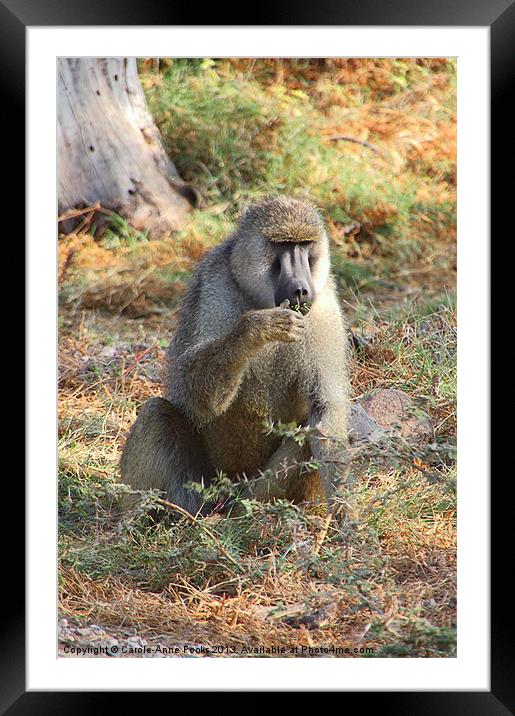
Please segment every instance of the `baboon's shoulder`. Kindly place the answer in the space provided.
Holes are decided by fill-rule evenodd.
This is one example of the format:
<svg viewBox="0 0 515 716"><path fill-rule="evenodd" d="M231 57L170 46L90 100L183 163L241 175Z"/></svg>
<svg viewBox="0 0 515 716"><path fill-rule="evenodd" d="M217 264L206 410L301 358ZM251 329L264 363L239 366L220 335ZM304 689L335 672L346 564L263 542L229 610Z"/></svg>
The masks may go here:
<svg viewBox="0 0 515 716"><path fill-rule="evenodd" d="M229 263L232 243L228 240L210 251L197 266L182 302L179 317L179 322L171 350L183 344L197 343L212 339L224 333L242 312L241 296L231 274Z"/></svg>

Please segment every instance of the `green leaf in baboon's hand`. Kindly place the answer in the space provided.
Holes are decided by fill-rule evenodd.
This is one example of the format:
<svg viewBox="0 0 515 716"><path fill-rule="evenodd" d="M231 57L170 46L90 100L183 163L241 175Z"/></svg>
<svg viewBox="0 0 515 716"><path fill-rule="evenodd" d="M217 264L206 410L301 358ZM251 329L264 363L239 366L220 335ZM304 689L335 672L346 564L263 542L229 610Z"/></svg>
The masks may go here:
<svg viewBox="0 0 515 716"><path fill-rule="evenodd" d="M288 307L293 311L299 312L304 316L308 314L311 308L312 304L311 302L306 302L299 304L300 303L292 304Z"/></svg>

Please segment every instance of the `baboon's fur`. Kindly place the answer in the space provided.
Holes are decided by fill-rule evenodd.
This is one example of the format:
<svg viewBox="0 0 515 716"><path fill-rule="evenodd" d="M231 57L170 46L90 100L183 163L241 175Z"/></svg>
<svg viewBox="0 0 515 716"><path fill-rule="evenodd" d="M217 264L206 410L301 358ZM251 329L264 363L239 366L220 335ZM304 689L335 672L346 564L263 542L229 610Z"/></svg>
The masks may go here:
<svg viewBox="0 0 515 716"><path fill-rule="evenodd" d="M259 233L267 239L274 242L295 241L299 242L323 240L325 233L323 220L313 204L282 196L268 198L256 204L249 205L241 217L239 223L239 236L252 235Z"/></svg>
<svg viewBox="0 0 515 716"><path fill-rule="evenodd" d="M247 209L232 236L208 253L198 266L182 304L178 328L168 349L165 398L150 399L142 408L127 441L121 461L121 480L138 489L156 488L166 492L167 499L193 512L204 509L198 494L183 487L186 482L201 481L208 485L219 469L235 480L247 475L252 496L263 500L282 497L299 502L332 496L333 486L342 472L341 461L347 435L348 403L347 338L330 271L328 240L321 217L312 205L284 197L271 197ZM317 295L306 317L286 308L274 307L273 242L310 240L309 274ZM313 426L318 429L301 448L294 442L264 432L263 425L265 419ZM321 463L320 472L301 473L294 463L314 458ZM251 481L268 469L273 478Z"/></svg>

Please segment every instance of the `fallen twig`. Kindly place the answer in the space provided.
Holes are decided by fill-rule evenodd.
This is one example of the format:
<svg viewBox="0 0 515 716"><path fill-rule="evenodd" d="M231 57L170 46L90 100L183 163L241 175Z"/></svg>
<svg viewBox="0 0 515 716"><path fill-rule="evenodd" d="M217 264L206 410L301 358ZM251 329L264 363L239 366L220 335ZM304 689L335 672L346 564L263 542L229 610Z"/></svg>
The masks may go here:
<svg viewBox="0 0 515 716"><path fill-rule="evenodd" d="M346 135L334 135L328 137L329 141L345 141L357 144L365 147L383 156L384 156L384 152L380 149L371 143L365 140L363 140Z"/></svg>
<svg viewBox="0 0 515 716"><path fill-rule="evenodd" d="M333 516L333 512L331 509L328 513L316 538L315 544L312 552L313 556L318 554L327 534L330 523Z"/></svg>
<svg viewBox="0 0 515 716"><path fill-rule="evenodd" d="M96 204L80 209L70 209L65 212L58 217L57 221L59 223L68 219L75 218L79 216L97 211L109 215L113 213L112 211L104 208L97 202Z"/></svg>
<svg viewBox="0 0 515 716"><path fill-rule="evenodd" d="M137 355L134 360L132 364L125 368L123 372L128 373L135 368L142 358L158 348L159 343L155 343Z"/></svg>

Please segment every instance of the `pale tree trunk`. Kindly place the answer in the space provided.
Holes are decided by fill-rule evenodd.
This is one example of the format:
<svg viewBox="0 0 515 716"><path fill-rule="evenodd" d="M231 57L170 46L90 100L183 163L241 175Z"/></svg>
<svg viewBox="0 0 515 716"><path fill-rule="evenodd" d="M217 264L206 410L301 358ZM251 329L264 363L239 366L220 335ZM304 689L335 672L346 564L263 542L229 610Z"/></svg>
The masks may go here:
<svg viewBox="0 0 515 716"><path fill-rule="evenodd" d="M182 181L174 165L164 150L159 132L149 112L138 76L136 58L64 58L58 60L58 202L60 215L68 210L90 206L99 202L103 207L119 214L138 230L148 230L151 237L158 237L182 227L187 213L196 199L194 191ZM74 224L70 221L60 225L61 230L70 230ZM105 214L98 214L95 220L97 224L106 219Z"/></svg>

